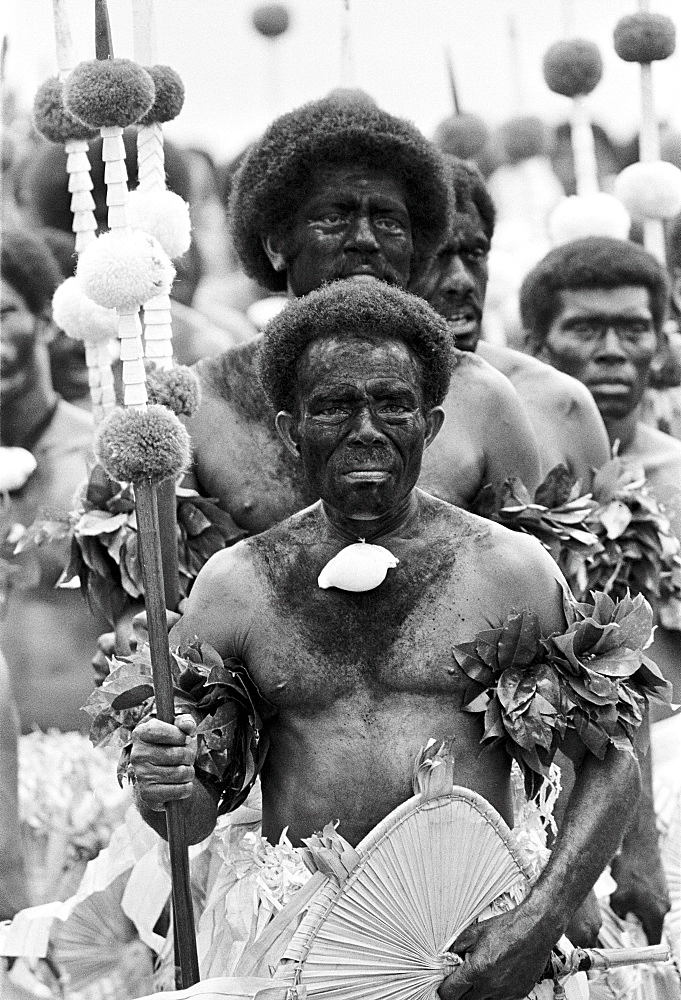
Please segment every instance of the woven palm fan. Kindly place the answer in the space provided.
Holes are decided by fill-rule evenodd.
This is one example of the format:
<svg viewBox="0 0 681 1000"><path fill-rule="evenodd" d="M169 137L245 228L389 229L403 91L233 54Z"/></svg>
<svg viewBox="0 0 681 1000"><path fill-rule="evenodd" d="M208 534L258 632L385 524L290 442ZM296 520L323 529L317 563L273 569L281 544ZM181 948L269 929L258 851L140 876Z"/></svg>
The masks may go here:
<svg viewBox="0 0 681 1000"><path fill-rule="evenodd" d="M393 811L356 848L343 853L338 876L320 890L287 949L278 977L306 987L308 996L332 997L336 1000L429 1000L460 959L447 951L453 942L493 901L506 892L518 900L530 886L530 873L507 825L485 799L469 789L451 785L451 776L447 792L418 794ZM316 864L334 868L332 852L322 850ZM340 871L349 853L349 874ZM445 765L431 773L450 771ZM440 791L447 781L438 781Z"/></svg>
<svg viewBox="0 0 681 1000"><path fill-rule="evenodd" d="M126 970L130 975L134 964L138 984L148 989L151 984L152 963L150 951L139 940L135 927L123 912L121 901L129 875L127 870L104 891L92 893L78 902L65 920L56 919L50 933L51 955L61 974L65 975L70 990L82 990L98 981L108 981L113 988L112 992L121 1000L125 997L138 994L125 989Z"/></svg>

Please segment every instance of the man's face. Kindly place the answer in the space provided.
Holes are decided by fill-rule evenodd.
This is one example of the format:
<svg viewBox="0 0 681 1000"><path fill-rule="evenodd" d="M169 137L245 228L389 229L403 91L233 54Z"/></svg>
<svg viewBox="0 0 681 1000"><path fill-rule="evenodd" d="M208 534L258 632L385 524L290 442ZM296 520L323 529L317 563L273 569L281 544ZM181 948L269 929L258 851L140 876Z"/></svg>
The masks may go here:
<svg viewBox="0 0 681 1000"><path fill-rule="evenodd" d="M357 167L334 166L316 173L311 190L299 209L282 243L281 250L285 263L289 288L294 295L301 296L331 281L356 276L364 280L376 278L404 288L409 278L413 251L410 221L404 193L400 184L386 173Z"/></svg>
<svg viewBox="0 0 681 1000"><path fill-rule="evenodd" d="M2 332L0 339L0 386L3 402L7 404L23 395L27 389L31 380L38 332L43 322L31 312L22 296L6 280L2 279L1 286L0 313Z"/></svg>
<svg viewBox="0 0 681 1000"><path fill-rule="evenodd" d="M561 291L561 309L552 324L538 356L559 370L576 378L589 388L604 419L619 419L633 411L640 401L646 387L651 363L658 347L658 337L653 323L648 290L641 286L622 286L608 289L571 289Z"/></svg>
<svg viewBox="0 0 681 1000"><path fill-rule="evenodd" d="M298 370L298 407L294 432L310 485L325 502L347 517L369 519L383 515L397 506L406 498L418 479L429 422L423 408L422 377L418 363L402 342L362 340L340 336L313 342L301 359Z"/></svg>
<svg viewBox="0 0 681 1000"><path fill-rule="evenodd" d="M431 307L446 319L457 348L467 351L475 351L480 336L482 315L488 278L488 262L489 244L477 209L473 207L469 213L456 213L452 220L446 241L437 253L424 262L409 289L430 303Z"/></svg>

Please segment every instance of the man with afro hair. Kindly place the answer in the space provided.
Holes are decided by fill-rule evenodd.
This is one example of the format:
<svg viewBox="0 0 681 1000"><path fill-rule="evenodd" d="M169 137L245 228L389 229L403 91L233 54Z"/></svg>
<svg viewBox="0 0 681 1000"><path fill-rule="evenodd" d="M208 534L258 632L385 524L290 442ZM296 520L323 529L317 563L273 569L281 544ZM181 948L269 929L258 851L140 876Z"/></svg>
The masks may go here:
<svg viewBox="0 0 681 1000"><path fill-rule="evenodd" d="M440 240L446 221L447 191L440 156L412 124L390 115L370 103L329 98L308 104L276 120L248 152L236 176L230 198L235 243L245 270L271 290L298 297L330 282L349 277L358 282L380 281L405 288L417 259L431 252ZM203 389L202 405L188 424L194 447L195 484L204 495L216 497L240 527L250 533L261 531L313 501L299 471L274 431L274 414L258 382L255 361L259 339L196 365ZM471 510L482 488L489 484L496 493L508 475L518 475L532 487L538 480L537 445L528 420L509 382L478 358L471 357L458 364L446 403L448 426L424 461L424 487L448 501Z"/></svg>
<svg viewBox="0 0 681 1000"><path fill-rule="evenodd" d="M605 424L610 442L632 470L633 479L644 473L648 489L665 506L674 534L681 540L681 442L640 420L639 415L653 360L666 343L663 330L669 290L666 272L654 256L632 242L606 237L590 236L555 247L528 273L520 289L520 308L529 348L535 356L583 383L592 395ZM612 903L623 916L628 910L638 913L651 940L658 939L668 899L653 869L657 839L653 811L640 808L612 871L621 887ZM674 686L676 702L681 698L681 631L662 609L650 655ZM645 784L652 785L650 754L641 760ZM656 707L650 713L654 724L661 710ZM658 734L655 723L650 732L654 744Z"/></svg>
<svg viewBox="0 0 681 1000"><path fill-rule="evenodd" d="M542 635L565 630L560 571L539 542L455 507L417 488L421 458L442 427L450 371L459 361L451 351L446 323L421 300L382 283L336 282L292 303L269 325L260 352L260 372L284 446L302 470L315 503L264 532L215 554L198 575L183 616L170 633L171 646L205 640L224 658L237 657L274 711L264 723L269 748L262 772L262 835L275 845L285 829L294 846L335 818L342 836L354 846L412 795L414 757L431 739L455 747L453 782L474 790L512 824L510 757L499 740L480 753L482 726L465 708L468 679L452 660L452 647L525 607L534 609ZM580 748L572 732L561 744L574 760L577 776L575 797L549 863L533 889L514 912L472 925L452 945L465 960L440 986L440 997L508 998L526 996L541 977L550 951L580 902L616 848L639 777L635 758L612 745L602 760ZM139 809L148 823L165 836L164 805L170 799L184 803L189 842L200 842L214 828L220 791L195 773L196 724L183 714L172 725L152 719L135 727L131 760ZM276 957L265 954L262 966L276 965Z"/></svg>
<svg viewBox="0 0 681 1000"><path fill-rule="evenodd" d="M482 319L488 275L487 261L494 229L495 209L481 173L469 162L445 155L447 174L450 186L451 206L447 233L435 252L420 263L409 288L424 298L446 319L452 336L460 350L476 353L509 379L522 401L537 438L543 477L558 464L564 464L573 476L581 481L584 493L590 489L594 471L609 458L607 434L591 394L576 380L527 355L513 349L481 340Z"/></svg>

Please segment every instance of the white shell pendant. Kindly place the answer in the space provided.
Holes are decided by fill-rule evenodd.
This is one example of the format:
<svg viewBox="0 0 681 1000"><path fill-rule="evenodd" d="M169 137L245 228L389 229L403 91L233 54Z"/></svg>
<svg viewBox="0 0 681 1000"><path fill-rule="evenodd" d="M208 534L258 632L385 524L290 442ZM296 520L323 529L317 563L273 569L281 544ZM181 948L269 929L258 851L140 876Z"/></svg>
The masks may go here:
<svg viewBox="0 0 681 1000"><path fill-rule="evenodd" d="M400 560L384 547L360 541L346 546L323 567L318 578L318 586L324 590L332 587L351 592L362 592L374 589L380 585L386 577L388 570L397 566Z"/></svg>

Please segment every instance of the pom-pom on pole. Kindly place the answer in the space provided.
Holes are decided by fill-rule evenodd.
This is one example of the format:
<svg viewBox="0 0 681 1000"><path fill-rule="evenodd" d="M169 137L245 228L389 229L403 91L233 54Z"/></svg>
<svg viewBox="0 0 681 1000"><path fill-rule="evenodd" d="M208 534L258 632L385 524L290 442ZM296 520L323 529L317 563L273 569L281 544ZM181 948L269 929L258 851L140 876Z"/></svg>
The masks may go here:
<svg viewBox="0 0 681 1000"><path fill-rule="evenodd" d="M129 201L129 218L132 225L154 235L170 258L174 258L187 252L191 241L191 227L188 205L177 195L166 190L162 123L173 119L180 113L184 99L184 86L178 74L168 66L152 65L148 71L154 83L155 91L154 103L142 119L137 139L138 174L139 184ZM172 368L172 321L169 295L155 296L144 302L144 336L145 356L163 368ZM135 58L140 63L154 63L156 58L156 36L153 0L133 0L133 41Z"/></svg>
<svg viewBox="0 0 681 1000"><path fill-rule="evenodd" d="M186 430L175 415L163 406L151 406L143 412L116 410L105 419L98 430L96 450L100 462L112 478L132 482L134 486L137 519L157 716L162 721L172 723L176 717L166 620L166 605L156 489L164 481L172 481L188 467L190 459L190 442ZM173 891L173 906L177 963L179 967L180 988L187 988L199 981L199 973L190 885L189 861L181 802L175 801L166 804L166 819Z"/></svg>
<svg viewBox="0 0 681 1000"><path fill-rule="evenodd" d="M70 277L56 289L52 302L52 313L55 323L68 336L84 342L93 415L96 425L114 406L116 401L111 363L110 344L116 336L118 320L115 310L101 307L85 295L75 277Z"/></svg>
<svg viewBox="0 0 681 1000"><path fill-rule="evenodd" d="M178 416L192 416L196 411L200 403L200 384L197 376L188 366L176 365L167 370L157 368L151 363L147 364L147 387L149 402L153 404L159 404L169 409Z"/></svg>
<svg viewBox="0 0 681 1000"><path fill-rule="evenodd" d="M63 85L74 65L73 46L67 10L67 0L53 0L53 13L58 71L58 78L46 81L39 90L34 103L34 120L38 131L51 141L64 143L67 160L68 189L71 194L72 229L75 234L75 249L78 254L96 238L97 225L94 213L94 202L91 193L93 186L88 155L88 139L97 134L97 130L85 125L72 116L65 107Z"/></svg>
<svg viewBox="0 0 681 1000"><path fill-rule="evenodd" d="M614 45L616 53L625 61L640 63L641 94L640 161L644 163L652 163L660 160L660 147L659 132L655 109L652 69L652 62L668 58L675 50L675 26L671 18L649 11L649 0L639 0L639 12L620 18L614 30ZM658 216L643 218L644 247L665 264L665 240L662 219Z"/></svg>
<svg viewBox="0 0 681 1000"><path fill-rule="evenodd" d="M572 39L555 42L546 52L543 62L544 78L550 90L572 99L571 116L571 134L577 193L580 197L598 193L598 176L594 140L589 115L583 100L597 85L601 78L603 66L600 52L594 43L581 39Z"/></svg>

